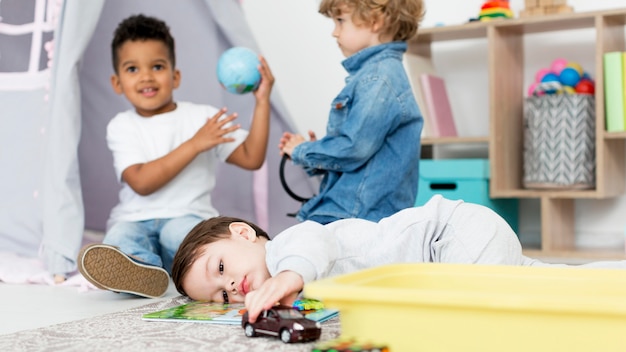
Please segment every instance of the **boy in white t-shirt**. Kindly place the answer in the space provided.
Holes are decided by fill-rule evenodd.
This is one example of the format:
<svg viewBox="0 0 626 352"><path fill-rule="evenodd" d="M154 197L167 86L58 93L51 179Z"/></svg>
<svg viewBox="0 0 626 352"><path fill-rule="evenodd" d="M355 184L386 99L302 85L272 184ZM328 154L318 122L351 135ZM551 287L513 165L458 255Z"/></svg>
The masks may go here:
<svg viewBox="0 0 626 352"><path fill-rule="evenodd" d="M180 84L181 75L175 64L174 40L166 23L156 18L135 14L122 21L115 31L111 47L115 73L111 78L111 84L116 93L124 95L135 108L120 113L111 120L107 128L107 143L113 154L116 175L122 184L119 204L112 210L103 244L95 244L84 247L78 255L78 268L85 278L99 288L147 297L159 297L167 290L173 256L187 233L201 220L217 216L218 212L212 205L210 196L215 184L216 163L224 161L249 170L259 169L265 160L269 131L270 109L270 96L274 78L265 60L260 56L261 83L254 93L256 100L253 118L249 132L241 129L239 124L232 123L238 114L227 115L226 109L175 101L172 93Z"/></svg>

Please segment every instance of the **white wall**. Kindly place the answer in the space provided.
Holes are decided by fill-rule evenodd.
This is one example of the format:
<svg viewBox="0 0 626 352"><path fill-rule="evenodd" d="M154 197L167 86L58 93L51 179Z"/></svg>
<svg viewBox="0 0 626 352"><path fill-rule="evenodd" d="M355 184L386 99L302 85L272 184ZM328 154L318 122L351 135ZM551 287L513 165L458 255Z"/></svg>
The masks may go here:
<svg viewBox="0 0 626 352"><path fill-rule="evenodd" d="M331 35L333 21L317 13L318 0L247 0L242 2L244 10L263 54L266 58L276 78L276 86L296 123L298 132L305 133L310 130L323 137L331 101L343 86L345 72L339 63L343 57Z"/></svg>
<svg viewBox="0 0 626 352"><path fill-rule="evenodd" d="M323 135L330 102L342 86L345 72L340 65L342 57L331 35L332 27L331 21L317 12L318 0L243 0L242 4L263 53L267 58L277 79L276 88L283 97L288 110L296 120L297 130L302 133L312 128L318 135ZM446 79L459 134L469 136L483 136L488 134L488 126L486 46L483 40L433 44L436 71ZM593 49L596 33L592 30L571 31L551 33L547 35L530 35L525 37L525 88L529 85L538 69L549 66L552 60L559 57L578 62L594 75L595 60ZM623 235L626 222L626 195L615 199L599 200L581 200L576 202L576 226L578 243L584 247L619 247L624 245ZM428 27L440 24L460 24L477 15L483 2L479 0L425 0L427 12L421 27ZM539 226L538 202L534 200L524 200L521 205L520 220L520 233L526 242L538 241ZM623 0L569 0L568 4L577 12L600 10L625 7ZM511 6L516 15L524 6L524 0L510 0Z"/></svg>

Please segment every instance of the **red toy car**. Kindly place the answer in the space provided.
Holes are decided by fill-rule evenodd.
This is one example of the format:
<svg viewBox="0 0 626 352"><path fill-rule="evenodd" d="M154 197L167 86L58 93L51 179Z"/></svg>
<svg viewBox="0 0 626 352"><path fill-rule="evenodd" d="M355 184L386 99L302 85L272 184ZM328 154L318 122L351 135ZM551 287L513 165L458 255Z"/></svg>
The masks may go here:
<svg viewBox="0 0 626 352"><path fill-rule="evenodd" d="M321 332L321 323L305 318L304 315L294 308L287 306L276 306L262 312L255 323L248 322L248 312L245 312L242 318L242 326L247 337L253 337L259 335L266 335L278 337L285 343L296 342L304 342L319 339Z"/></svg>

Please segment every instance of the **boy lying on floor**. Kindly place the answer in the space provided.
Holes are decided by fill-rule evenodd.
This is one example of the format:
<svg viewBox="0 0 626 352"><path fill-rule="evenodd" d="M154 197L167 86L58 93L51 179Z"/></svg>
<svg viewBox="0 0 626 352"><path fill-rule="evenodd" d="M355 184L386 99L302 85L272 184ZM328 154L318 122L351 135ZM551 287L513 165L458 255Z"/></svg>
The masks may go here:
<svg viewBox="0 0 626 352"><path fill-rule="evenodd" d="M361 219L342 219L323 226L310 220L288 228L271 239L266 232L251 222L231 217L218 217L205 220L196 225L183 241L174 257L172 275L177 291L193 299L230 303L245 302L250 322L254 322L262 310L268 309L278 302L291 305L303 288L305 283L324 278L382 265L395 263L420 262L542 266L567 266L563 264L549 264L523 256L519 239L506 221L490 209L481 205L449 200L437 194L423 206L405 209L376 223ZM626 261L588 263L580 266L600 268L626 268Z"/></svg>

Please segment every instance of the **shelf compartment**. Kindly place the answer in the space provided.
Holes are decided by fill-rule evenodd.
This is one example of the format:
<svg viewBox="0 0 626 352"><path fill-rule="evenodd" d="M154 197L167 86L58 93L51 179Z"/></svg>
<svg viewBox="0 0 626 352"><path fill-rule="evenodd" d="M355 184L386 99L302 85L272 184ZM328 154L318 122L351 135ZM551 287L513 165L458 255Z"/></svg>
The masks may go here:
<svg viewBox="0 0 626 352"><path fill-rule="evenodd" d="M576 199L601 199L623 195L626 184L626 132L606 133L604 119L603 54L612 51L626 51L624 28L626 24L626 8L612 10L540 16L527 18L508 19L432 28L420 28L418 36L409 41L409 54L432 59L432 43L438 42L473 39L486 39L488 51L489 95L489 135L487 143L491 169L490 196L494 198L524 198L540 200L541 226L541 250L526 252L533 257L561 257L595 259L626 259L624 252L604 251L582 251L574 247L575 237L574 211ZM593 50L595 57L596 97L596 184L594 189L574 190L524 189L523 184L523 119L524 35L557 32L592 28L596 34ZM468 143L461 139L423 139L426 146L454 143Z"/></svg>

